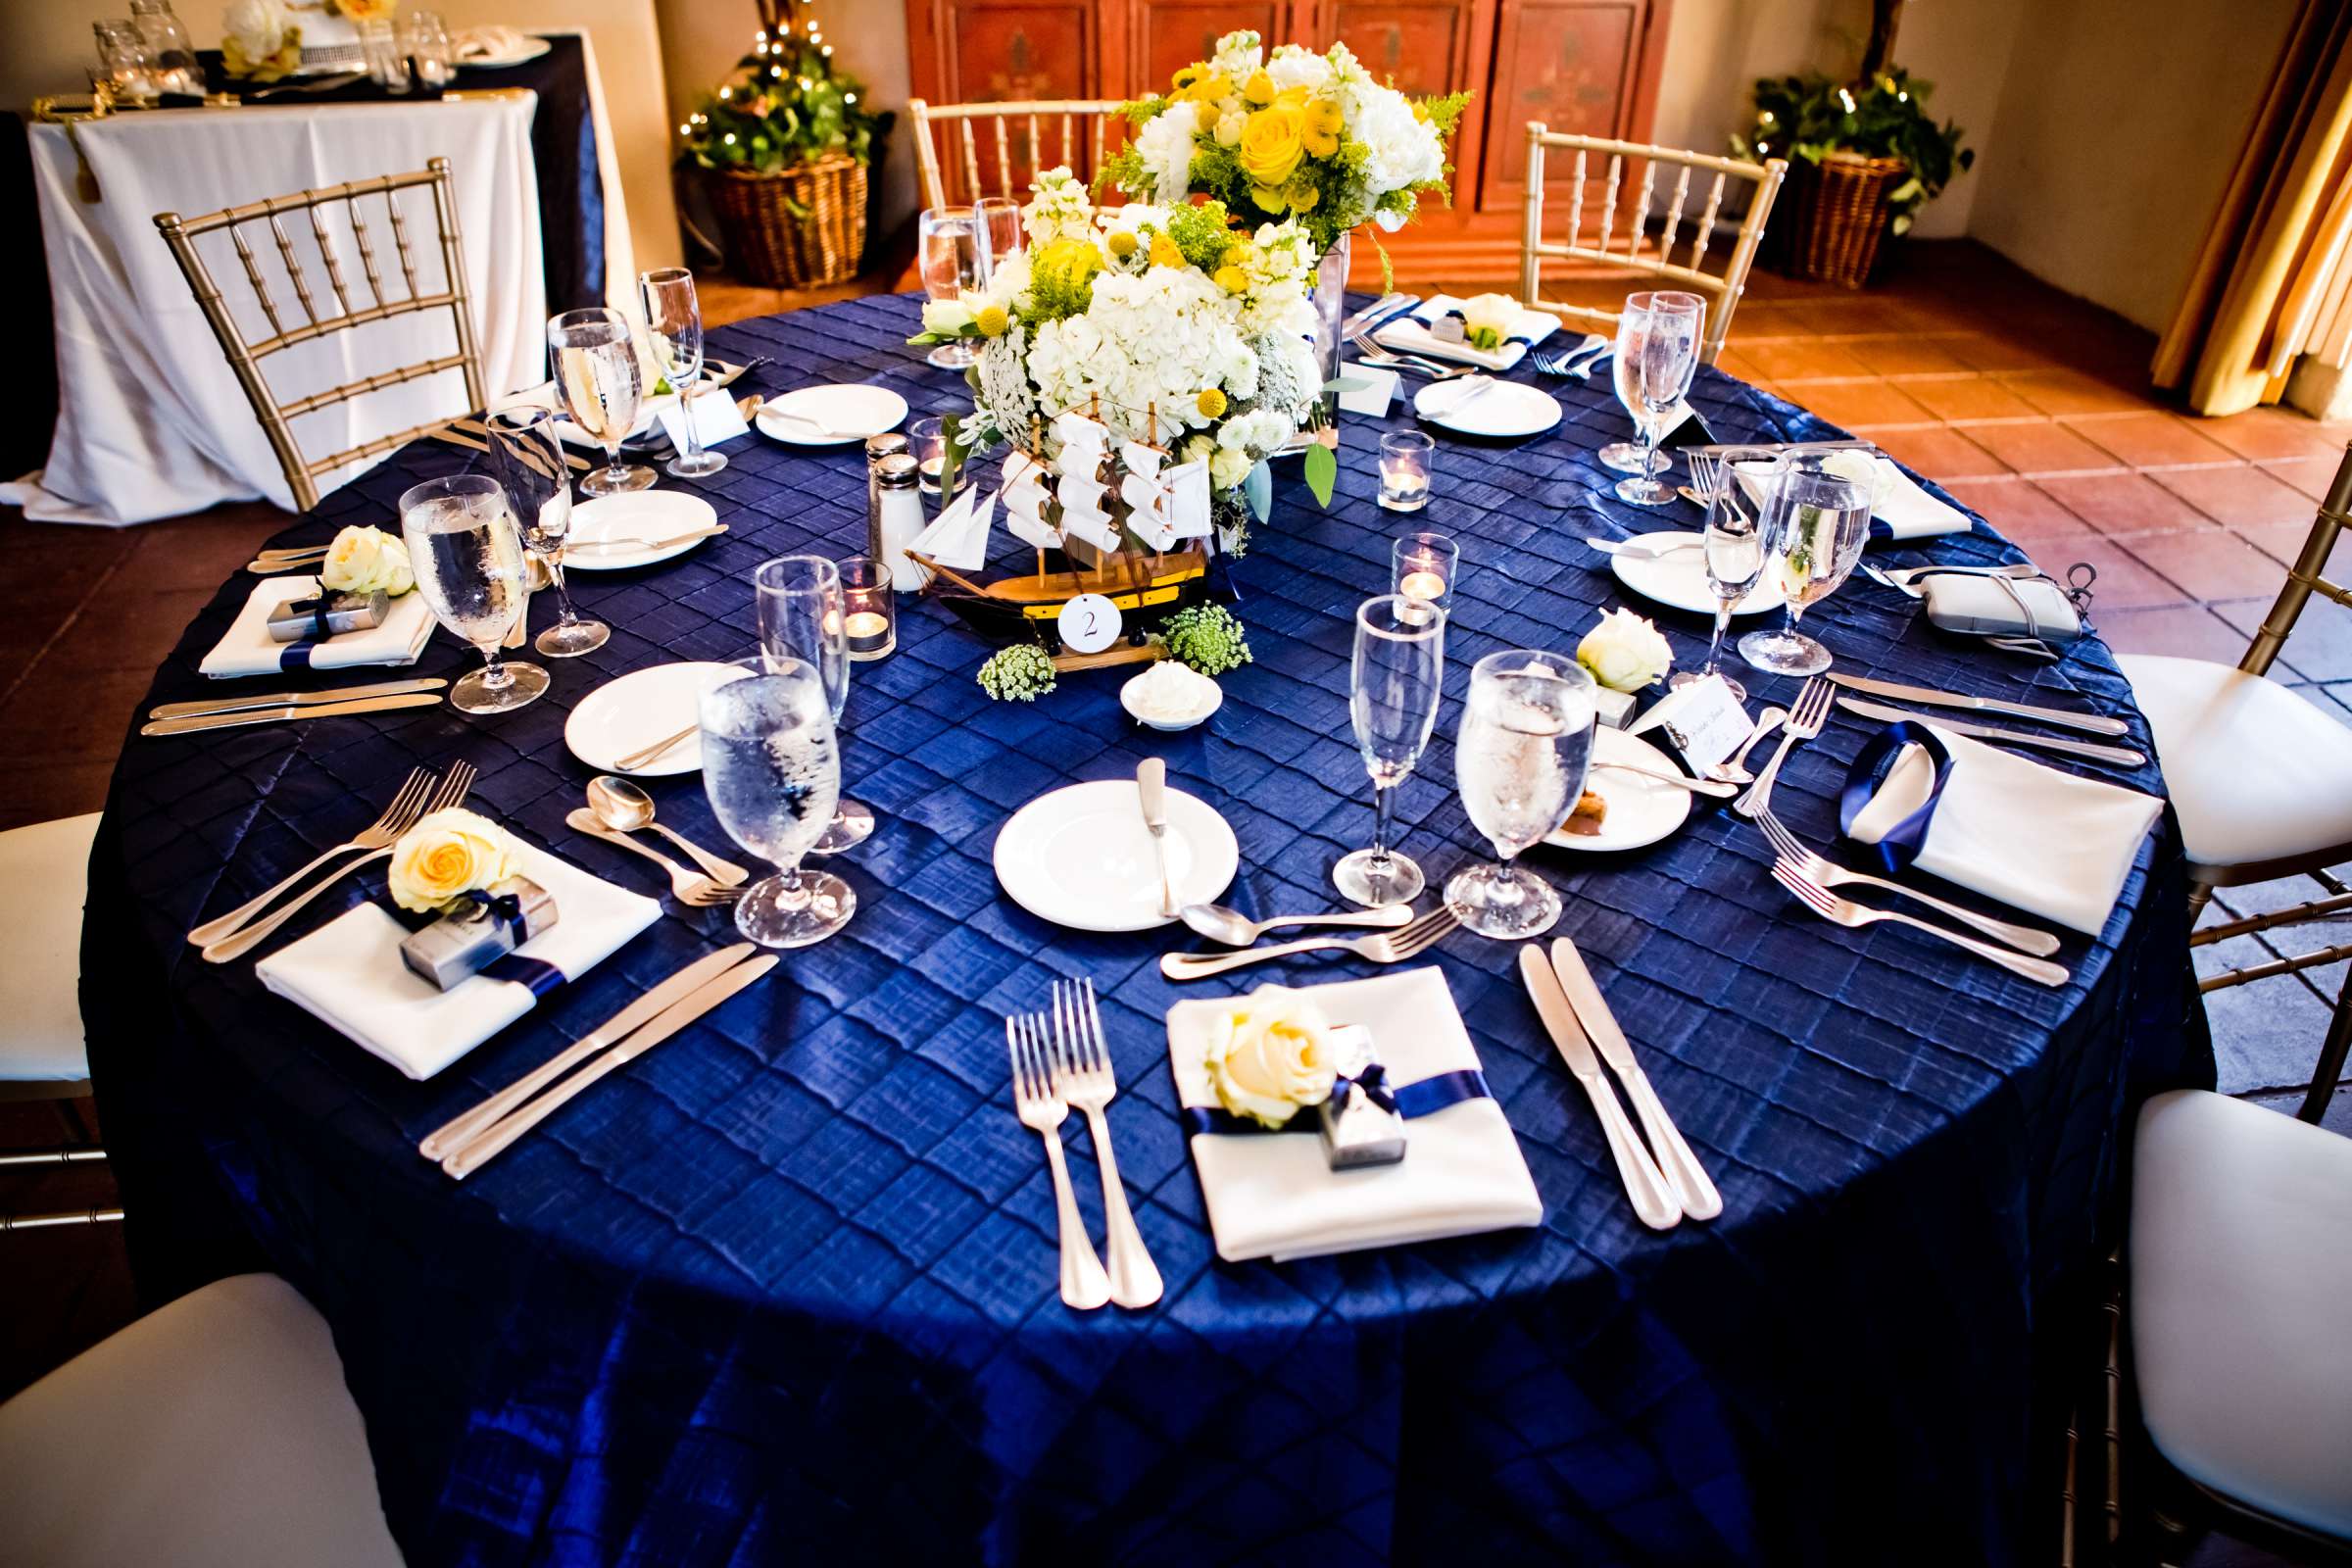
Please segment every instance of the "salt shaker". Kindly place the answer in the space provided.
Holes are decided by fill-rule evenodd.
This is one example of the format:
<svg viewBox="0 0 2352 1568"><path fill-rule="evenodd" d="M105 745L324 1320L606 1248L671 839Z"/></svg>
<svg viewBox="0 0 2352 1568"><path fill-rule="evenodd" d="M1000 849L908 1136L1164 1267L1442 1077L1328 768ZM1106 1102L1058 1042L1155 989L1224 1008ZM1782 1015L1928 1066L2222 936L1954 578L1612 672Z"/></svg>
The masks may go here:
<svg viewBox="0 0 2352 1568"><path fill-rule="evenodd" d="M908 448L907 438L901 431L891 430L874 435L865 441L865 452L868 467L869 491L869 520L873 515L878 502L877 469L883 459L894 454L906 452Z"/></svg>
<svg viewBox="0 0 2352 1568"><path fill-rule="evenodd" d="M887 454L875 462L871 469L868 554L887 567L893 589L901 593L916 592L926 584L931 573L907 557L906 548L923 530L927 523L919 488L919 468L916 459L906 451Z"/></svg>

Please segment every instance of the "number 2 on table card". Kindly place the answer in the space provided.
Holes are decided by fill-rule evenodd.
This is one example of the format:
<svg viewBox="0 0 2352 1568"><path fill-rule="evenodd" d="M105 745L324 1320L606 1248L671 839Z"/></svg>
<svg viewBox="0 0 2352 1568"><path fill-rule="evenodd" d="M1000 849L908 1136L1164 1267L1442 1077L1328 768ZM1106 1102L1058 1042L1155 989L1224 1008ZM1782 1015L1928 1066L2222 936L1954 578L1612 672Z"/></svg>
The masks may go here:
<svg viewBox="0 0 2352 1568"><path fill-rule="evenodd" d="M1110 599L1102 595L1090 593L1074 596L1064 605L1057 616L1057 633L1064 648L1071 653L1084 655L1103 651L1119 639L1122 625L1121 612Z"/></svg>

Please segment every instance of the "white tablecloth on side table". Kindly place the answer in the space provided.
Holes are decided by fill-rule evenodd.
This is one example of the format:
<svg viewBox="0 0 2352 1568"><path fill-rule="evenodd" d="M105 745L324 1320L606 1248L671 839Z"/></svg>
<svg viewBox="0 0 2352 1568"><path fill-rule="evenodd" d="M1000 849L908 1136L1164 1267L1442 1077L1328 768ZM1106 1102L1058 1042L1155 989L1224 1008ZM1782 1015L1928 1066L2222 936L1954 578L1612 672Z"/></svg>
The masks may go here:
<svg viewBox="0 0 2352 1568"><path fill-rule="evenodd" d="M291 491L256 417L153 220L167 210L189 217L300 190L421 169L436 155L450 161L486 393L493 395L545 378L545 297L537 186L530 142L534 94L452 101L152 112L30 130L55 315L61 411L45 469L0 492L36 519L125 525L261 496L290 509ZM261 366L278 402L455 350L454 327L445 309L396 318L270 356ZM299 446L314 459L424 420L464 413L463 380L454 369L296 418ZM267 330L229 238L219 232L197 241L225 299L257 338ZM401 193L420 291L439 292L444 272L428 190ZM362 201L379 272L395 299L406 293L381 196ZM285 220L321 315L337 308L305 217ZM252 242L282 318L290 327L305 318L263 229ZM368 302L364 270L346 231L329 221L355 307ZM78 195L76 143L102 197L90 205ZM321 475L325 491L360 469Z"/></svg>

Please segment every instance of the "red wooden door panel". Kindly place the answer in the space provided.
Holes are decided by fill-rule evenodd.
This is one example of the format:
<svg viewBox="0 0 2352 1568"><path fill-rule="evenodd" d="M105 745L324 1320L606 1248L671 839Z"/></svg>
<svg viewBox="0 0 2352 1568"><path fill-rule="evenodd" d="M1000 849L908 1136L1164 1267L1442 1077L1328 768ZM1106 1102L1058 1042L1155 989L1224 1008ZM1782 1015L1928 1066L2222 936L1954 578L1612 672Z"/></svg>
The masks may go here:
<svg viewBox="0 0 2352 1568"><path fill-rule="evenodd" d="M1543 121L1550 130L1622 138L1632 133L1639 61L1645 22L1643 0L1503 0L1498 18L1487 152L1479 204L1486 211L1516 207L1522 197L1526 166L1525 126L1529 121ZM1554 159L1554 167L1565 173L1566 163Z"/></svg>

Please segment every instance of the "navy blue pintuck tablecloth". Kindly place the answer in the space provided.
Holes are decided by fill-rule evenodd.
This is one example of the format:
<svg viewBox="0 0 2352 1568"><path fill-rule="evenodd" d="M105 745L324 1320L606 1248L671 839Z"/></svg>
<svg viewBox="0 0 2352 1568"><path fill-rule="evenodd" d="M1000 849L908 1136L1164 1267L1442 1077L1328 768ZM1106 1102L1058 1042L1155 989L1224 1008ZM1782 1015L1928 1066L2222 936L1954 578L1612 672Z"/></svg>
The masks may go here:
<svg viewBox="0 0 2352 1568"><path fill-rule="evenodd" d="M1139 733L1116 708L1117 672L1078 675L1036 706L990 704L971 679L985 649L934 605L908 609L895 658L855 668L848 782L882 814L876 838L834 864L858 890L856 923L579 1101L463 1187L415 1155L415 1140L732 933L727 914L669 907L656 928L432 1082L415 1084L260 988L249 963L206 966L180 937L370 817L412 763L473 762L478 806L594 871L652 891L644 866L564 828L589 773L561 741L568 710L606 678L663 660L740 657L753 647L749 570L771 554L861 548L862 458L740 440L707 492L733 532L662 568L574 578L582 608L616 630L528 710L480 721L445 709L128 742L97 851L83 970L91 1054L143 1283L156 1294L260 1261L292 1277L330 1320L411 1563L2018 1562L2045 1546L2064 1309L2102 1243L2128 1105L2149 1087L2210 1072L2187 972L2179 844L2167 819L2098 941L2069 940L2072 985L2045 991L1900 928L1847 933L1807 917L1768 878L1761 837L1716 811L1646 853L1531 856L1728 1206L1721 1220L1652 1235L1631 1216L1592 1116L1518 990L1512 948L1457 933L1436 952L1546 1205L1542 1229L1276 1266L1216 1261L1164 1064L1162 935L1082 936L1038 922L997 893L989 854L1007 812L1063 781L1123 776L1152 753L1233 822L1244 854L1236 901L1263 909L1328 907L1327 865L1370 827L1345 699L1352 607L1384 586L1396 517L1374 507L1376 421L1351 418L1328 511L1288 475L1238 577L1254 655L1203 731ZM1401 842L1439 880L1482 850L1453 795L1450 742L1470 662L1507 645L1568 649L1617 589L1580 536L1651 524L1609 496L1591 450L1624 432L1603 386L1556 383L1568 417L1518 447L1440 442L1429 525L1456 535L1464 556L1439 737L1399 802ZM1008 1103L1003 1017L1077 974L1096 978L1123 1093L1110 1113L1141 1221L1169 1284L1157 1309L1075 1315L1058 1304L1047 1174ZM1939 638L1906 600L1858 579L1808 619L1850 670L2088 706L2138 719L2103 646L2037 667ZM902 346L914 303L886 297L745 323L712 335L714 354L775 356L760 391L843 378L893 385L921 413L958 407L960 386ZM1869 731L1840 714L1786 770L1776 805L1800 834L1829 842L1838 781ZM331 497L287 542L393 517L400 489L467 456L425 442ZM1801 411L1709 371L1692 398L1723 436L1821 434ZM240 577L199 617L156 684L159 700L216 692L193 669L251 585ZM655 786L665 821L723 844L692 777ZM1935 545L1936 558L1994 562L2014 552L1984 530ZM1242 979L1309 981L1360 970L1300 958ZM474 656L437 637L418 668L456 675ZM1100 1233L1092 1164L1071 1139L1081 1202ZM1680 658L1698 656L1704 626L1667 612ZM318 913L379 891L362 878Z"/></svg>

